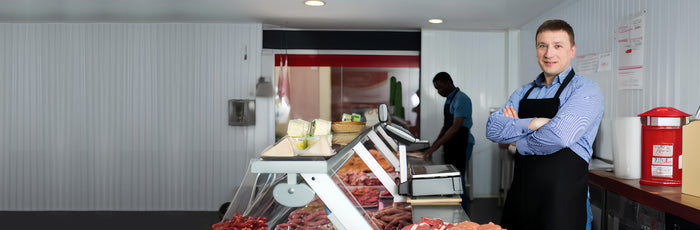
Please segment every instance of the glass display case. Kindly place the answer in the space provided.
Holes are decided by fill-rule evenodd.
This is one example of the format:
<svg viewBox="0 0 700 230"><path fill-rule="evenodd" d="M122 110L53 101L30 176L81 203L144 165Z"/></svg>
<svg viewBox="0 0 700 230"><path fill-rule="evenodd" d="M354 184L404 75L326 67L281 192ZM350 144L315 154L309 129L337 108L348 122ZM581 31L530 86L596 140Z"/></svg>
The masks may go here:
<svg viewBox="0 0 700 230"><path fill-rule="evenodd" d="M405 147L389 137L379 124L354 134L354 139L344 145L332 144L334 154L321 156L307 155L302 156L268 157L261 153L255 159L251 159L248 170L223 219L230 220L237 213L254 218L265 217L268 229L296 229L302 227L317 229L384 229L389 225L404 226L411 223L411 212L405 197L398 194L398 183L406 180L406 175L400 175L401 168L406 169L405 157L399 160L398 154L402 151L405 156Z"/></svg>

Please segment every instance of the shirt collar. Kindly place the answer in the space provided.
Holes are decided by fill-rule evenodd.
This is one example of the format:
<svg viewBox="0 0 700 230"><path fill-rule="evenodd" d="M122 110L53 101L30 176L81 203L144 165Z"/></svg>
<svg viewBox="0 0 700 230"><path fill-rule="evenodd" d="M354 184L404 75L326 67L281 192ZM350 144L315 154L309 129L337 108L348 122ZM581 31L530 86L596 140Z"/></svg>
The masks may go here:
<svg viewBox="0 0 700 230"><path fill-rule="evenodd" d="M557 82L560 84L564 81L566 77L572 69L572 68L570 65L566 70L562 72L553 80L553 85L556 81ZM541 73L535 80L534 82L537 87L541 87L544 86L545 79L544 77L544 73Z"/></svg>
<svg viewBox="0 0 700 230"><path fill-rule="evenodd" d="M459 89L460 88L456 87L455 88L447 97L447 99L449 99L453 98L456 94L457 91L459 91Z"/></svg>

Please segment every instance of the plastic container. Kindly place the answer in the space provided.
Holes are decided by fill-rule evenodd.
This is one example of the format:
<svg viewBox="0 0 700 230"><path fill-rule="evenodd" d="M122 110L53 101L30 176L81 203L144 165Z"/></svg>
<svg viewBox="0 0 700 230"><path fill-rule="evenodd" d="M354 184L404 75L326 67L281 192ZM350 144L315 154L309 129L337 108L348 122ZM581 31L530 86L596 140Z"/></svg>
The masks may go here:
<svg viewBox="0 0 700 230"><path fill-rule="evenodd" d="M616 119L614 126L614 140L613 144L614 148L613 156L614 164L613 168L615 177L626 179L640 179L641 175L641 126L639 117L623 117Z"/></svg>

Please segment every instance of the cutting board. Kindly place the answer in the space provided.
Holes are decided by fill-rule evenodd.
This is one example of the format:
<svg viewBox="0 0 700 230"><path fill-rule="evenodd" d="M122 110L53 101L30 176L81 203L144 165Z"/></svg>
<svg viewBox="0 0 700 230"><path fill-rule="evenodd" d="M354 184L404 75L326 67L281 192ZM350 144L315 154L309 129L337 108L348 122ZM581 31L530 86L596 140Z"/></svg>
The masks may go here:
<svg viewBox="0 0 700 230"><path fill-rule="evenodd" d="M688 194L693 196L700 197L700 141L700 121L694 121L682 127L683 131L682 142L682 189L681 187L682 193Z"/></svg>
<svg viewBox="0 0 700 230"><path fill-rule="evenodd" d="M457 205L461 202L461 198L458 196L442 197L444 196L427 196L429 197L411 198L407 198L407 202L412 204L413 205Z"/></svg>

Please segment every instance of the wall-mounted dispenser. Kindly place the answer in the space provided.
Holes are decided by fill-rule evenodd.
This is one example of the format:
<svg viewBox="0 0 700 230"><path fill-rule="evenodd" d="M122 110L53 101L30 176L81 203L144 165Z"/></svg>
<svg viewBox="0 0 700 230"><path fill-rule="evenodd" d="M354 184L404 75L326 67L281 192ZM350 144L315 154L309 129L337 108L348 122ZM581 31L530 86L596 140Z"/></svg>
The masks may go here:
<svg viewBox="0 0 700 230"><path fill-rule="evenodd" d="M275 95L274 88L272 83L268 81L266 81L264 77L260 77L256 85L256 96L263 97L271 97Z"/></svg>
<svg viewBox="0 0 700 230"><path fill-rule="evenodd" d="M249 99L232 99L228 101L229 111L229 117L228 121L229 125L234 126L246 126L255 125L255 100Z"/></svg>

